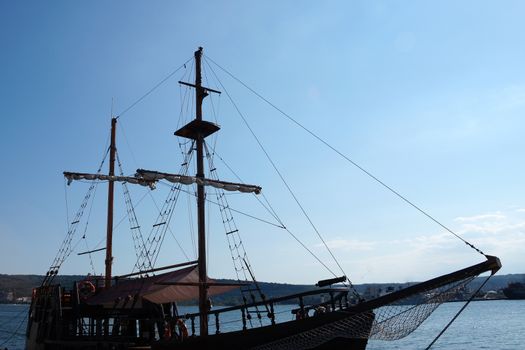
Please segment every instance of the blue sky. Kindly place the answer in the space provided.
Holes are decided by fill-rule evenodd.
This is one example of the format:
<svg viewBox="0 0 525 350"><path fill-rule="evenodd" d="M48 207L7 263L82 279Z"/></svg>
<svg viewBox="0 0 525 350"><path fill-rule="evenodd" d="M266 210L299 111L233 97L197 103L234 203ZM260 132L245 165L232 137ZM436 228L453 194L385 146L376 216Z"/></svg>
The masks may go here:
<svg viewBox="0 0 525 350"><path fill-rule="evenodd" d="M229 70L290 115L488 254L501 256L504 266L502 273L523 273L525 240L525 188L523 184L525 137L525 46L524 3L516 1L396 1L280 1L170 2L111 1L71 2L4 1L0 3L0 110L3 116L0 137L1 181L4 185L0 202L0 273L45 273L65 235L66 217L72 217L87 187L81 183L67 187L67 216L62 171L96 171L107 139L113 98L113 114L118 114L191 56L198 46L204 46L205 55ZM480 256L388 192L270 108L214 66L219 77L283 174L351 279L357 282L422 280L481 261ZM119 119L118 149L127 174L139 167L176 172L182 159L174 136L181 107L179 81L189 65ZM334 264L249 133L225 94L214 98L215 117L208 101L205 111L223 127L216 144L218 152L245 182L259 184L286 225L335 271ZM242 217L236 218L256 275L260 280L311 283L331 276L285 232ZM234 276L222 228L210 225L210 274L219 277ZM126 220L116 229L115 272L126 273L134 260ZM194 250L189 223L188 197L181 196L180 214L176 214L171 229L191 259ZM104 186L100 186L87 232L87 246L92 248L104 237ZM231 195L231 206L267 218L268 214L249 196ZM172 263L185 258L169 233L160 262ZM155 207L148 196L136 208L144 228L153 225ZM63 273L89 273L89 260L73 254ZM167 191L161 185L152 195L160 204ZM102 272L103 254L94 255L96 272ZM131 192L135 202L145 195L143 188ZM224 166L220 178L236 180ZM210 84L219 85L208 70ZM210 207L210 220L218 214ZM84 241L76 251L86 250Z"/></svg>

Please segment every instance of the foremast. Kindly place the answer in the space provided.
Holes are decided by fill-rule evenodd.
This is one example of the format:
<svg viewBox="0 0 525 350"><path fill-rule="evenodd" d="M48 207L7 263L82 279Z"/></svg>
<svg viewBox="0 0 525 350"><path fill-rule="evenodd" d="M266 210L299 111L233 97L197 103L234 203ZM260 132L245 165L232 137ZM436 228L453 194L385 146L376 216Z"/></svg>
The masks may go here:
<svg viewBox="0 0 525 350"><path fill-rule="evenodd" d="M107 219L106 251L105 268L105 288L108 289L111 287L112 271L112 264L113 260L112 251L113 219L114 197L114 180L108 180L108 196ZM111 134L110 149L109 174L108 172L109 177L114 177L116 149L116 130L117 118L112 117L111 122Z"/></svg>

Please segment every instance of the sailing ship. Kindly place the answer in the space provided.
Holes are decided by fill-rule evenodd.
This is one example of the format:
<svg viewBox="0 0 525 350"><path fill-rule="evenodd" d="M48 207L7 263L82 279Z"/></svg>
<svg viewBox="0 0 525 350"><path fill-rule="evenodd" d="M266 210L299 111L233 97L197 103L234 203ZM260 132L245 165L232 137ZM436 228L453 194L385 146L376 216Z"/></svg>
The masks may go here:
<svg viewBox="0 0 525 350"><path fill-rule="evenodd" d="M209 278L206 246L206 190L211 187L218 191L235 191L257 195L263 190L259 186L220 180L212 177L205 177L205 139L220 130L219 125L203 119L202 106L206 96L220 92L202 85L201 60L204 52L200 47L194 54L195 82L178 82L195 90L195 118L175 132L175 136L188 140L191 144L183 166L188 170L189 158L196 154L196 172L194 176L185 173L177 174L140 169L132 176L115 173L117 118L112 118L109 152L109 172L102 175L100 167L97 173L63 172L68 182L79 180L108 182L108 198L106 246L97 250L105 250L105 274L101 279L94 276L75 282L73 286L62 286L54 281L59 269L72 251L71 246L72 237L90 198L87 194L69 229L67 235L41 286L34 289L28 320L26 335L27 349L289 349L365 349L369 339L392 340L402 338L418 327L439 305L452 297L477 275L486 272L495 273L501 266L499 258L486 255L484 262L365 301L343 275L319 281L316 289L296 294L269 298L264 295L244 254L239 254L233 263L249 277L236 282L220 281ZM148 186L153 189L161 181L169 182L174 196L185 186L196 186L198 241L198 260L156 268L152 255L157 249L149 249L142 238L135 236L140 247L135 267L137 271L116 277L112 273L114 183ZM242 300L238 305L222 308L212 308L210 301L211 296L238 288ZM178 314L176 304L187 300L198 300L198 311L187 314ZM276 317L276 307L283 303L294 305L287 320ZM131 221L135 216L130 198L125 186L126 203ZM231 322L233 314L239 327L232 329L224 324ZM234 227L226 235L234 238L238 233ZM167 222L156 222L155 229L164 226Z"/></svg>

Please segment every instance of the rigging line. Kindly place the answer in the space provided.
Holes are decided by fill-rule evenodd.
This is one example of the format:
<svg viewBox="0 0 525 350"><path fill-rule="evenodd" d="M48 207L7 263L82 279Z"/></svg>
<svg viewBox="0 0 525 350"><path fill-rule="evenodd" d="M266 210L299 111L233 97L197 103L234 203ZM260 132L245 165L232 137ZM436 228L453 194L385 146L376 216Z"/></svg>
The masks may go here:
<svg viewBox="0 0 525 350"><path fill-rule="evenodd" d="M119 226L129 215L130 214L125 214L116 225L113 226L113 230L116 230ZM151 192L151 191L149 188L146 193L138 200L134 206L137 207L143 200L147 195L147 194Z"/></svg>
<svg viewBox="0 0 525 350"><path fill-rule="evenodd" d="M257 136L249 124L247 120L239 109L237 105L233 100L226 88L218 78L215 73L213 69L211 69L217 80L223 89L239 115L259 146L287 189L290 194L317 235L343 274L347 276L344 270L335 256L311 219L291 188L273 161ZM353 284L348 280L351 286Z"/></svg>
<svg viewBox="0 0 525 350"><path fill-rule="evenodd" d="M195 236L195 231L193 221L193 216L192 209L193 205L192 205L190 195L186 195L187 199L189 226L190 236L192 243L195 256L196 258L197 254L197 247L194 236Z"/></svg>
<svg viewBox="0 0 525 350"><path fill-rule="evenodd" d="M269 201L262 191L261 193L262 197L263 197L268 205L268 209L262 202L259 198L258 195L253 194L253 195L258 202L263 206L274 219L278 221L280 225L284 228L285 226L284 224L273 208L269 202ZM213 154L217 156L221 161L240 182L242 183L244 182L240 177L226 162L216 151L212 146L212 150ZM205 141L205 147L208 147L207 143Z"/></svg>
<svg viewBox="0 0 525 350"><path fill-rule="evenodd" d="M244 252L245 264L247 260L247 254L238 231L237 225L233 219L233 216L227 199L223 196L224 190L215 189L215 193L217 200L219 203L219 210L221 214L221 217L226 234L231 255L238 280L240 280L239 270L237 266L236 260L239 261L240 267L245 278L247 281L247 276L244 267L240 261L241 257L239 247ZM214 169L212 153L210 155L209 149L206 143L204 143L206 157L209 163L209 168ZM218 180L218 174L210 170L209 174L210 178ZM233 247L228 232L232 233ZM238 244L236 241L235 236L238 236ZM255 278L252 273L252 278L255 282ZM211 205L208 201L208 207ZM237 254L237 258L235 257L235 253ZM247 267L250 265L247 262Z"/></svg>
<svg viewBox="0 0 525 350"><path fill-rule="evenodd" d="M175 236L171 229L169 225L167 223L167 228L170 233L174 239L184 255L189 262L191 260L183 248L180 243ZM160 213L162 212L153 196L152 195L150 190L149 192L150 196L155 206L159 212ZM156 259L155 260L156 262Z"/></svg>
<svg viewBox="0 0 525 350"><path fill-rule="evenodd" d="M183 123L187 122L186 121L183 114L190 115L189 109L190 111L189 105L193 106L194 96L194 89L187 86L182 86L181 87L179 83L179 92L181 96L180 114L179 118L177 122L177 130ZM185 80L192 81L194 61L192 59L191 63L190 70L187 71L187 79L185 74L183 75L181 80L183 81ZM184 96L182 96L181 91L184 91ZM185 106L186 110L183 110Z"/></svg>
<svg viewBox="0 0 525 350"><path fill-rule="evenodd" d="M106 238L104 237L97 243L98 244L94 246L93 250L95 249L99 249L97 248L100 247L100 245L104 242Z"/></svg>
<svg viewBox="0 0 525 350"><path fill-rule="evenodd" d="M335 277L338 277L321 259L315 255L312 250L311 250L294 234L287 228L283 228L308 252L323 266Z"/></svg>
<svg viewBox="0 0 525 350"><path fill-rule="evenodd" d="M87 240L84 235L84 237L83 238L85 243L86 249L89 253L88 254L90 262L91 267L94 275L97 275L95 269L93 260L91 251L88 244Z"/></svg>
<svg viewBox="0 0 525 350"><path fill-rule="evenodd" d="M0 327L2 327L7 324L11 322L13 318L16 318L25 313L27 313L27 311L26 309L22 309L13 316L9 318L8 318L2 323L0 323Z"/></svg>
<svg viewBox="0 0 525 350"><path fill-rule="evenodd" d="M206 55L206 61L209 60L213 63L220 69L246 88L269 105L295 124L343 158L378 183L402 200L411 206L432 221L462 241L468 246L484 256L485 254L471 243L464 239L424 210L374 175L354 161L309 129L304 126L295 119L250 87L227 70L218 64Z"/></svg>
<svg viewBox="0 0 525 350"><path fill-rule="evenodd" d="M121 132L124 137L125 142L130 152L131 156L136 168L139 168L139 166L133 151L131 147L125 132L123 123L120 121L118 130Z"/></svg>
<svg viewBox="0 0 525 350"><path fill-rule="evenodd" d="M133 204L133 202L126 182L122 182L122 188L123 194L125 198L126 208L127 215L129 220L131 233L133 238L136 251L137 256L137 260L140 260L141 253L137 248L137 244L134 242L138 242L138 245L141 250L145 251L146 249L145 243L143 237ZM118 152L116 152L116 157L121 177L124 175L121 161ZM146 261L142 262L144 266L147 263L146 269L150 269L153 268L150 259L146 254L145 259ZM132 228L136 226L138 231L138 235Z"/></svg>
<svg viewBox="0 0 525 350"><path fill-rule="evenodd" d="M188 87L179 85L179 91L180 105L179 116L177 122L177 129L179 129L182 124L182 122L184 114L184 106L185 106L187 102L186 101L188 97L189 88ZM181 79L184 79L184 75L183 78Z"/></svg>
<svg viewBox="0 0 525 350"><path fill-rule="evenodd" d="M209 210L210 206L210 202L206 202L208 203L205 203L205 215L207 215L206 221L205 223L206 227L205 231L206 237L206 243L205 241L206 247L206 252L205 250L206 256L206 269L208 268L210 259L209 258L209 254L210 250L209 248L210 238L209 240L210 234L210 224L211 226L210 214L211 210ZM206 196L206 190L204 190L204 196Z"/></svg>
<svg viewBox="0 0 525 350"><path fill-rule="evenodd" d="M83 235L75 245L73 248L69 248L69 252L66 251L67 253L65 258L69 257L75 250L78 245L85 236L89 222L93 206L96 193L98 186L98 182L96 181L92 181L91 184L93 187L92 193L90 196L91 203L89 208L84 230ZM103 166L101 165L100 169Z"/></svg>
<svg viewBox="0 0 525 350"><path fill-rule="evenodd" d="M86 219L85 228L84 227L83 237L85 237L88 227L90 218L92 211L93 206L95 199L99 183L95 181L93 181L94 187L93 193L91 197L91 203L88 211L88 215Z"/></svg>
<svg viewBox="0 0 525 350"><path fill-rule="evenodd" d="M188 215L189 225L189 235L192 242L193 250L195 258L198 256L197 249L197 245L195 239L195 229L193 219L193 209L192 211L193 206L189 195L186 196L187 200ZM185 162L187 163L186 172L187 172L190 166L191 161L193 157L193 153L191 150L191 157L185 156L189 153L187 147L183 151L183 146L179 141L179 147L181 151L185 158ZM193 149L194 145L194 141L192 141L189 149Z"/></svg>
<svg viewBox="0 0 525 350"><path fill-rule="evenodd" d="M214 107L213 99L212 96L208 96L210 97L210 103L212 108L212 112L214 119L214 121L217 125L218 123ZM206 71L206 66L204 65L202 70L204 75L204 79L206 86L210 87L211 83L210 85ZM213 95L212 93L211 95Z"/></svg>
<svg viewBox="0 0 525 350"><path fill-rule="evenodd" d="M8 337L5 341L0 344L0 346L2 346L6 344L14 338L18 333L22 325L27 319L28 315L26 313L26 316L22 319L21 320L17 327L13 332L10 337Z"/></svg>
<svg viewBox="0 0 525 350"><path fill-rule="evenodd" d="M176 73L181 69L185 67L187 63L193 59L193 57L189 59L176 69L170 73L160 81L144 94L124 110L120 113L118 115L116 118L119 119L127 112L137 105L139 103L148 96L155 90L168 80Z"/></svg>
<svg viewBox="0 0 525 350"><path fill-rule="evenodd" d="M14 334L21 337L26 335L24 334L26 333L19 333L17 332L13 333L12 331L4 330L0 329L0 333L11 334L9 335ZM11 319L8 319L8 323L12 321ZM25 309L24 311L26 311Z"/></svg>
<svg viewBox="0 0 525 350"><path fill-rule="evenodd" d="M181 128L182 123L185 122L184 117L185 112L188 113L188 107L189 103L186 101L193 96L193 89L183 85L179 84L180 107L179 117L177 123L177 129ZM188 69L182 77L181 80L182 81L186 80L191 81L191 76L193 69L194 62L192 59L191 64L189 72ZM186 105L186 112L184 109ZM184 91L184 94L181 92Z"/></svg>
<svg viewBox="0 0 525 350"><path fill-rule="evenodd" d="M229 210L253 219L281 229L286 229L286 227L271 222L243 212L230 207ZM179 191L183 192L196 197L196 194L191 192L192 191L185 190L181 188L178 188ZM210 203L215 205L220 206L220 204L211 200L206 198L205 200ZM171 185L166 183L162 181L157 182L165 186L171 187Z"/></svg>
<svg viewBox="0 0 525 350"><path fill-rule="evenodd" d="M445 332L449 327L457 318L464 310L489 280L492 276L492 274L485 279L485 280L476 291L476 292L472 293L471 297L468 300L462 307L449 322L434 339L425 349L425 350L429 350L435 343Z"/></svg>
<svg viewBox="0 0 525 350"><path fill-rule="evenodd" d="M160 252L168 228L170 223L171 222L180 193L177 189L178 189L183 185L179 184L171 186L168 198L165 201L157 220L162 220L165 224L162 229L153 229L148 237L148 241L151 236L150 249L153 248L152 256L154 255L153 263L155 264ZM181 166L181 173L185 175L188 171L188 168L193 155L192 149L185 156L185 161ZM184 250L183 253L187 255Z"/></svg>
<svg viewBox="0 0 525 350"><path fill-rule="evenodd" d="M120 220L118 223L113 226L113 230L116 230L120 225L128 216L130 214L125 214ZM136 208L143 200L146 196L151 190L147 190L147 192L139 199L135 205ZM105 240L105 238L101 238L103 239L92 249L97 249Z"/></svg>
<svg viewBox="0 0 525 350"><path fill-rule="evenodd" d="M69 209L67 191L67 181L65 177L64 180L64 194L65 200L66 218L66 232L68 231L69 227Z"/></svg>
<svg viewBox="0 0 525 350"><path fill-rule="evenodd" d="M210 102L212 110L213 117L216 124L219 124L218 121L217 117L219 109L216 110L215 107L213 95L215 94L210 94ZM206 65L203 65L203 70L205 81L207 86L211 85L209 80L208 79L206 68ZM212 138L213 140L213 148L215 148L218 140L218 134L213 134ZM218 99L220 99L221 94L218 94ZM213 161L213 157L212 155L212 159Z"/></svg>

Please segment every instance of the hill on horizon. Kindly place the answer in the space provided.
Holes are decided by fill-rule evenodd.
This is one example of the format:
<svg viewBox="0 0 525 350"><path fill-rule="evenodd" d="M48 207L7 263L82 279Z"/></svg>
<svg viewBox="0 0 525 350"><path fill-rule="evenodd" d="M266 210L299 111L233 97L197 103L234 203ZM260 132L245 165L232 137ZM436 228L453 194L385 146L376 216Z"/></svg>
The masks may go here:
<svg viewBox="0 0 525 350"><path fill-rule="evenodd" d="M43 275L14 275L0 274L0 292L13 292L16 297L26 297L31 295L33 288L40 285L44 277ZM306 285L266 282L259 282L261 289L267 298L299 293L318 288L313 285ZM509 282L525 281L525 274L509 274L505 275L494 275L488 282L482 291L497 290L504 288ZM367 288L372 287L377 287L385 289L390 286L396 288L415 283L415 282L408 283L370 283L354 285L359 293L364 293ZM221 295L215 296L213 301L217 304L230 305L239 301L239 293L235 290ZM86 276L80 275L60 275L55 278L56 283L66 286L72 286L74 282L86 278ZM477 289L486 277L478 277L473 280L469 286L472 289ZM232 281L230 280L220 279L217 281Z"/></svg>

